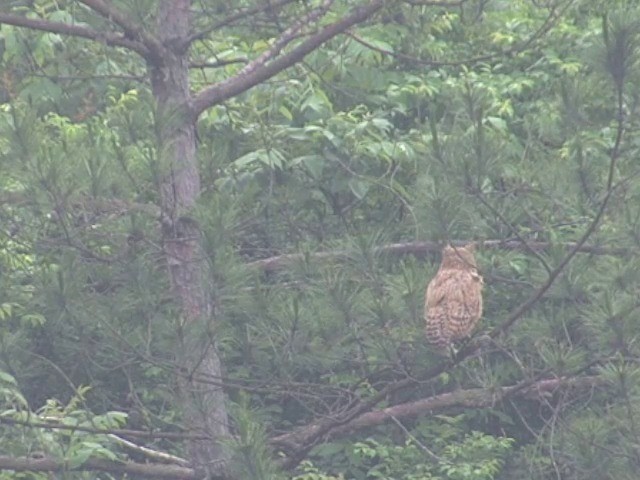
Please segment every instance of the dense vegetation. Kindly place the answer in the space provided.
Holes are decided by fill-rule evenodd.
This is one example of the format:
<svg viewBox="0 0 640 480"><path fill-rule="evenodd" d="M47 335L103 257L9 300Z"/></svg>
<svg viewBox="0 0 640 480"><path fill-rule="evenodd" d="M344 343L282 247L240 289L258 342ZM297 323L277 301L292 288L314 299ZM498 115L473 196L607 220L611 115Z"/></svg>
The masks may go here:
<svg viewBox="0 0 640 480"><path fill-rule="evenodd" d="M243 1L196 0L10 0L0 8L0 478L191 478L328 480L333 479L636 479L640 464L640 140L640 4L605 0L375 0ZM485 288L485 312L476 335L449 358L435 351L424 340L423 289L437 269L442 244L476 242Z"/></svg>

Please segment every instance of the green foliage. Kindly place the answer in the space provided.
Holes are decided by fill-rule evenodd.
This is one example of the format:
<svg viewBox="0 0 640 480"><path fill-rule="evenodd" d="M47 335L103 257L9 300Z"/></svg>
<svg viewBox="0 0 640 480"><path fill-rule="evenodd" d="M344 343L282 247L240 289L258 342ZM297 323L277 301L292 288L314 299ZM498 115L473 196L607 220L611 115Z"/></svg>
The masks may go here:
<svg viewBox="0 0 640 480"><path fill-rule="evenodd" d="M191 326L196 337L214 336L224 367L224 382L231 410L233 466L239 478L285 478L275 462L287 453L269 445L270 438L323 419L336 418L358 401L370 399L395 380L412 384L385 397L378 407L389 407L457 391L524 385L522 390L489 405L457 404L407 420L406 432L390 421L340 438L322 437L291 475L296 480L385 479L636 478L638 467L638 309L640 214L638 115L640 9L631 1L536 2L516 0L507 2L468 1L456 9L390 2L375 20L323 45L295 67L203 113L198 121L198 158L202 192L192 215L201 228L206 274L203 287L215 302L215 321ZM1 25L0 116L0 415L25 422L36 419L74 426L178 431L182 415L174 403L176 349L184 332L168 279L159 223L160 185L169 173L157 140L164 127L145 77L145 65L135 55L103 44ZM379 247L399 242L496 240L477 254L485 283L485 311L479 334L499 326L540 287L595 218L605 198L610 202L587 244L594 252L577 254L527 312L485 349L433 378L424 376L444 360L423 343L423 289L438 267L438 254L411 255ZM281 28L315 2L291 2L276 25L271 17L221 26L192 45L191 89L195 90L228 78L271 45ZM77 467L90 458L123 460L129 457L112 438L90 432L1 426L3 454L24 455L42 451ZM104 25L76 2L35 1L30 8L11 1L1 11L29 11L33 17L100 29ZM527 383L574 376L598 376L591 389L569 388L537 394ZM207 31L213 19L235 11L229 2L196 1L195 29ZM149 26L156 1L112 2ZM186 445L157 439L152 447L187 456ZM329 19L337 19L357 2L335 1ZM256 262L268 258L276 266L262 269ZM619 121L625 133L617 143ZM215 68L208 64L238 60Z"/></svg>
<svg viewBox="0 0 640 480"><path fill-rule="evenodd" d="M86 409L86 394L90 391L90 387L80 387L67 404L62 404L56 400L51 399L35 412L29 410L28 403L19 390L15 379L5 372L0 372L0 424L2 419L10 421L0 429L6 448L2 453L36 458L45 455L65 463L71 469L79 467L90 459L125 460L124 454L118 452L118 443L102 434L96 434L74 428L97 429L107 429L120 428L125 424L127 415L123 412L111 411L100 414L96 414ZM16 426L40 423L61 427L57 428L20 431ZM12 474L0 474L0 478L17 478ZM24 478L42 478L37 474L27 474ZM12 428L13 422L18 422Z"/></svg>
<svg viewBox="0 0 640 480"><path fill-rule="evenodd" d="M387 440L381 441L370 438L365 441L358 441L349 446L337 444L335 449L330 444L316 449L316 456L321 462L331 466L332 471L339 469L349 472L349 478L362 479L443 480L448 479L455 480L470 479L477 480L498 478L504 464L505 458L512 448L513 439L494 437L475 431L462 436L458 430L459 438L450 437L446 440L438 434L445 432L440 428L440 432L427 435L429 448L425 445L425 441L412 436L403 443L392 443ZM321 474L313 464L307 463L299 467L301 474L294 478L302 480L342 478Z"/></svg>
<svg viewBox="0 0 640 480"><path fill-rule="evenodd" d="M237 437L230 446L234 454L232 469L237 478L249 478L257 480L275 480L284 478L273 462L272 452L267 447L268 439L264 425L264 421L260 421L254 413L250 411L246 396L242 397L239 403L234 405L232 414L237 430Z"/></svg>

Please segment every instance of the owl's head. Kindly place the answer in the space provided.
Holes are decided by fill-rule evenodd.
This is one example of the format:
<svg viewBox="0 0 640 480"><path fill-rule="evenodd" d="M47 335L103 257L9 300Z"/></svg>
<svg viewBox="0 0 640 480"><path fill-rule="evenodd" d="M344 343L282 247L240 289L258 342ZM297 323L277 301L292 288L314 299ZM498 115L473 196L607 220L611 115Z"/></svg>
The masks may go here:
<svg viewBox="0 0 640 480"><path fill-rule="evenodd" d="M441 268L472 268L477 269L477 263L474 255L475 245L471 243L464 246L458 247L450 245L446 245L443 250Z"/></svg>

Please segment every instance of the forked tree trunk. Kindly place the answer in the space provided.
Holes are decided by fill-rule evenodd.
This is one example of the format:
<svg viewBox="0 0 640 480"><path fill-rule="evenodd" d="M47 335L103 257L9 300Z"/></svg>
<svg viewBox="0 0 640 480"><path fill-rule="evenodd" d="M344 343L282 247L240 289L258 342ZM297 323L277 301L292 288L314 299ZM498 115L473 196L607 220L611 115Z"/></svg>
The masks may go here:
<svg viewBox="0 0 640 480"><path fill-rule="evenodd" d="M225 469L227 456L220 441L229 436L224 394L221 388L194 381L194 377L217 379L221 377L221 365L213 339L214 309L206 286L208 265L203 255L200 240L200 227L191 214L200 192L200 180L196 154L195 119L189 110L188 58L186 48L181 48L190 32L189 6L191 0L163 0L158 3L157 36L169 53L150 65L152 89L157 106L160 163L163 174L161 201L163 219L163 245L173 292L180 307L178 350L175 355L179 368L177 382L180 402L185 422L192 433L209 435L213 441L193 441L190 446L190 454L195 468L200 469L212 479Z"/></svg>

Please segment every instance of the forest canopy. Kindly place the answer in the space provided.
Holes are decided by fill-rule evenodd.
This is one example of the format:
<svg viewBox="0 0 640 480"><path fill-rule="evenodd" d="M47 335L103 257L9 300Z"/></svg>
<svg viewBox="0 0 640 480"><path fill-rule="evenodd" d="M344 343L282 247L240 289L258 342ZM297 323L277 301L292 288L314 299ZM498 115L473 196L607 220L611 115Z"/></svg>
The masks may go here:
<svg viewBox="0 0 640 480"><path fill-rule="evenodd" d="M0 479L101 478L359 480L636 479L640 464L640 140L640 4L619 0L240 0L6 0L0 6ZM425 288L439 268L443 246L474 244L478 275L484 279L482 317L470 338L455 342L449 352L438 350L425 339Z"/></svg>

